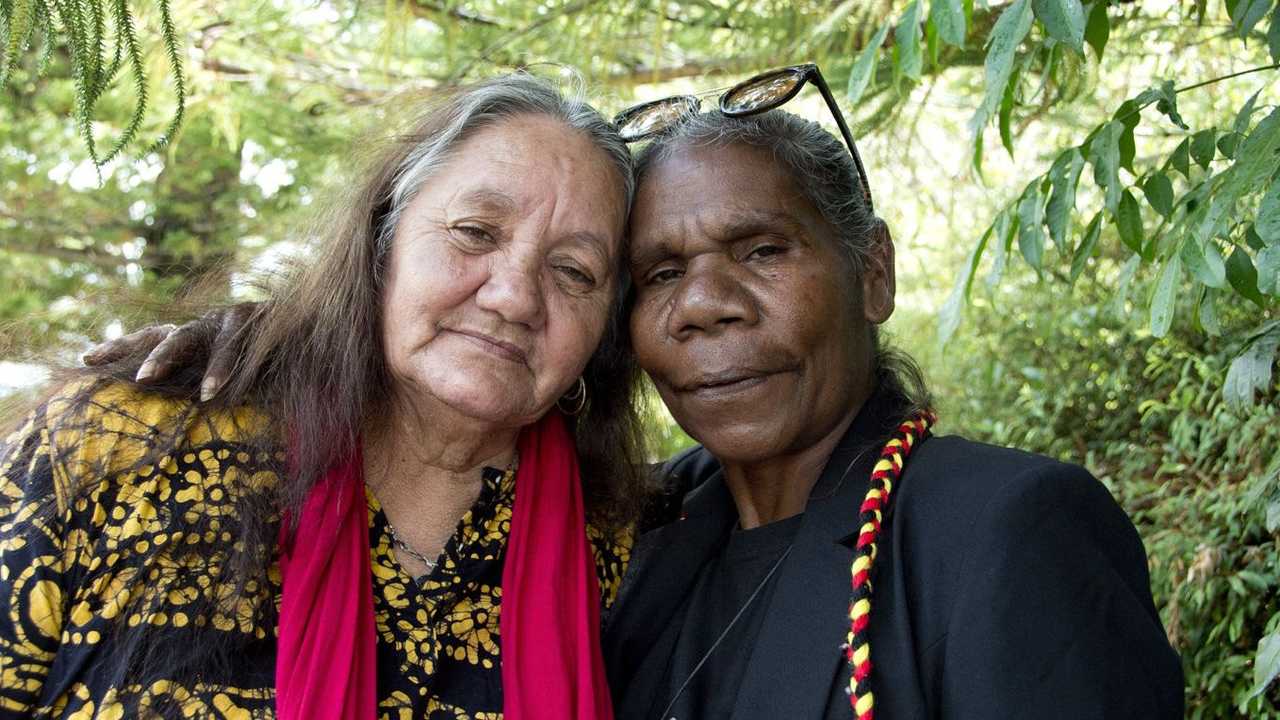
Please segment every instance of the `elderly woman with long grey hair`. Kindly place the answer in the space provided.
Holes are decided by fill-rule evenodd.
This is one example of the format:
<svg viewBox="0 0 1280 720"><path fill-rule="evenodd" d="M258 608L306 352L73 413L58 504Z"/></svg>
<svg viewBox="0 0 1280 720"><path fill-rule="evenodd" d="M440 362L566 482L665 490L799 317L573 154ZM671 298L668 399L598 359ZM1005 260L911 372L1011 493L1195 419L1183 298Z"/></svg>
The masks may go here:
<svg viewBox="0 0 1280 720"><path fill-rule="evenodd" d="M600 614L613 600L629 550L624 528L637 501L637 427L632 394L635 369L618 347L624 226L633 188L631 157L615 131L589 106L526 74L485 81L434 102L407 132L392 134L336 209L318 224L319 247L262 303L241 340L238 370L214 402L199 404L199 373L182 371L145 388L132 382L146 353L136 353L83 373L39 406L0 447L0 717L196 716L314 718L433 717L606 718L611 712L599 641Z"/></svg>

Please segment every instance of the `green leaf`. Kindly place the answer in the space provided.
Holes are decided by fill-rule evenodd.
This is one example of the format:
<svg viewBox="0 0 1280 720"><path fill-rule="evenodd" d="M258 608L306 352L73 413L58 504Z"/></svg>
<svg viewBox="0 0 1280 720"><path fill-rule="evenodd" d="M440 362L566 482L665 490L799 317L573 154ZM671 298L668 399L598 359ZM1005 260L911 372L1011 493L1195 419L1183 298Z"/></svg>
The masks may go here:
<svg viewBox="0 0 1280 720"><path fill-rule="evenodd" d="M1280 326L1273 326L1270 330L1256 337L1231 363L1224 383L1223 396L1228 405L1239 408L1252 405L1256 390L1266 390L1270 386L1277 347L1280 347ZM1255 681L1264 680L1264 674L1255 672ZM1265 677L1268 682L1275 676L1275 672L1269 672Z"/></svg>
<svg viewBox="0 0 1280 720"><path fill-rule="evenodd" d="M1182 273L1181 261L1178 255L1173 255L1165 264L1154 289L1150 309L1150 326L1152 335L1157 338L1165 337L1170 327L1176 304L1176 292Z"/></svg>
<svg viewBox="0 0 1280 720"><path fill-rule="evenodd" d="M1081 0L1033 0L1033 8L1035 16L1045 28L1050 37L1082 52L1086 25L1086 14Z"/></svg>
<svg viewBox="0 0 1280 720"><path fill-rule="evenodd" d="M1046 220L1050 237L1060 250L1068 247L1067 239L1071 216L1075 209L1076 193L1079 177L1084 167L1084 159L1078 149L1072 148L1058 157L1049 171L1049 177L1052 188L1046 212Z"/></svg>
<svg viewBox="0 0 1280 720"><path fill-rule="evenodd" d="M1085 40L1093 49L1100 62L1109 38L1109 19L1107 15L1108 0L1096 0L1090 7L1085 32Z"/></svg>
<svg viewBox="0 0 1280 720"><path fill-rule="evenodd" d="M1072 260L1070 275L1070 281L1073 285L1087 265L1087 261L1092 255L1098 243L1100 237L1103 214L1100 210L1094 216L1087 227L1081 244L1077 247Z"/></svg>
<svg viewBox="0 0 1280 720"><path fill-rule="evenodd" d="M1192 159L1204 169L1207 170L1215 155L1216 145L1215 146L1216 136L1213 128L1197 132L1192 136L1190 146L1190 154Z"/></svg>
<svg viewBox="0 0 1280 720"><path fill-rule="evenodd" d="M1221 136L1217 141L1216 146L1220 154L1229 159L1235 159L1237 150L1244 137L1241 133L1230 132Z"/></svg>
<svg viewBox="0 0 1280 720"><path fill-rule="evenodd" d="M1280 296L1280 245L1276 245L1265 248L1258 253L1256 261L1258 276L1258 288L1260 292L1275 296Z"/></svg>
<svg viewBox="0 0 1280 720"><path fill-rule="evenodd" d="M1025 192L1018 208L1019 227L1018 238L1019 250L1028 263L1038 271L1042 269L1043 263L1044 237L1043 221L1044 217L1042 200L1039 194L1033 191Z"/></svg>
<svg viewBox="0 0 1280 720"><path fill-rule="evenodd" d="M1280 180L1275 180L1264 195L1259 205L1254 224L1254 228L1261 240L1268 245L1280 245Z"/></svg>
<svg viewBox="0 0 1280 720"><path fill-rule="evenodd" d="M1272 16L1267 35L1268 48L1272 61L1276 63L1280 63L1280 4L1278 4Z"/></svg>
<svg viewBox="0 0 1280 720"><path fill-rule="evenodd" d="M1156 107L1158 111L1164 114L1177 126L1183 130L1187 130L1188 126L1178 111L1176 90L1173 81L1165 80L1155 89L1157 93Z"/></svg>
<svg viewBox="0 0 1280 720"><path fill-rule="evenodd" d="M1254 250L1259 251L1268 246L1258 234L1254 223L1250 223L1247 227L1245 233L1245 239L1247 246Z"/></svg>
<svg viewBox="0 0 1280 720"><path fill-rule="evenodd" d="M1238 294L1253 302L1261 308L1265 308L1265 301L1259 292L1257 283L1258 279L1256 270L1247 252L1238 246L1226 260L1226 274L1228 282Z"/></svg>
<svg viewBox="0 0 1280 720"><path fill-rule="evenodd" d="M920 31L920 0L914 0L904 12L895 30L895 53L898 61L896 67L900 75L915 80L920 80L923 64Z"/></svg>
<svg viewBox="0 0 1280 720"><path fill-rule="evenodd" d="M1142 186L1143 192L1149 204L1162 216L1167 218L1172 214L1174 197L1172 183L1168 176L1162 172L1157 172L1149 177Z"/></svg>
<svg viewBox="0 0 1280 720"><path fill-rule="evenodd" d="M889 26L885 25L876 34L856 58L851 71L846 91L846 95L850 105L856 105L865 91L871 79L878 55L889 30Z"/></svg>
<svg viewBox="0 0 1280 720"><path fill-rule="evenodd" d="M1011 129L1011 116L1015 101L1015 96L1018 86L1021 72L1015 72L1008 83L1000 107L998 119L998 128L1002 143L1012 159L1014 153Z"/></svg>
<svg viewBox="0 0 1280 720"><path fill-rule="evenodd" d="M1215 337L1221 336L1222 332L1220 323L1217 316L1216 302L1217 292L1211 289L1207 289L1199 305L1198 314L1200 326L1206 334Z"/></svg>
<svg viewBox="0 0 1280 720"><path fill-rule="evenodd" d="M994 288L1000 281L1007 263L1007 257L1017 229L1017 220L1010 212L1006 211L998 215L995 222L995 235L994 254L991 267L985 280L986 285L990 288Z"/></svg>
<svg viewBox="0 0 1280 720"><path fill-rule="evenodd" d="M1234 119L1233 126L1234 132L1243 134L1248 132L1252 116L1256 110L1256 101L1261 91L1260 89L1252 95L1241 108Z"/></svg>
<svg viewBox="0 0 1280 720"><path fill-rule="evenodd" d="M984 233L972 252L950 295L939 312L938 327L939 342L944 346L953 335L960 322L962 309L969 296L975 272L987 245L996 228L994 221Z"/></svg>
<svg viewBox="0 0 1280 720"><path fill-rule="evenodd" d="M1182 141L1171 155L1169 161L1169 165L1180 172L1186 178L1190 179L1190 140L1189 138Z"/></svg>
<svg viewBox="0 0 1280 720"><path fill-rule="evenodd" d="M966 28L965 14L961 0L933 0L930 10L930 17L934 22L937 29L939 39L944 43L961 48L965 46Z"/></svg>
<svg viewBox="0 0 1280 720"><path fill-rule="evenodd" d="M1089 158L1094 168L1094 180L1105 192L1105 206L1114 212L1119 201L1121 188L1118 174L1120 153L1119 140L1123 125L1119 122L1114 120L1101 127L1089 144Z"/></svg>
<svg viewBox="0 0 1280 720"><path fill-rule="evenodd" d="M1127 189L1122 192L1116 213L1117 230L1123 243L1136 253L1143 255L1143 225L1139 205L1131 193Z"/></svg>
<svg viewBox="0 0 1280 720"><path fill-rule="evenodd" d="M1234 5L1229 5L1230 15L1233 25L1240 37L1245 38L1253 28L1266 14L1271 7L1273 0L1240 0Z"/></svg>
<svg viewBox="0 0 1280 720"><path fill-rule="evenodd" d="M1017 48L1029 32L1033 17L1029 0L1016 0L1003 11L993 27L988 43L988 49L984 64L985 94L982 102L969 123L970 131L975 135L980 133L1000 104L1010 77Z"/></svg>
<svg viewBox="0 0 1280 720"><path fill-rule="evenodd" d="M1183 262L1194 278L1205 285L1212 288L1222 288L1226 286L1226 267L1221 255L1213 241L1201 243L1196 237L1189 234L1184 240L1180 252L1180 256Z"/></svg>

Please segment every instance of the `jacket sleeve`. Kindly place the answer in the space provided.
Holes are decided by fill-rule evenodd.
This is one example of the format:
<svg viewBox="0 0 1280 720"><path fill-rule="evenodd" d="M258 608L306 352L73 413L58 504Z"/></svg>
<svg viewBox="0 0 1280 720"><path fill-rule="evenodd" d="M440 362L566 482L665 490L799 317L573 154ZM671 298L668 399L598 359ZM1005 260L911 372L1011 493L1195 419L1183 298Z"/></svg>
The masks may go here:
<svg viewBox="0 0 1280 720"><path fill-rule="evenodd" d="M39 705L50 670L59 647L68 593L62 522L65 515L65 497L58 493L59 476L42 407L15 432L0 443L0 718L28 717Z"/></svg>
<svg viewBox="0 0 1280 720"><path fill-rule="evenodd" d="M1024 476L1003 484L973 520L967 556L961 561L958 590L940 652L944 653L939 715L946 720L976 720L980 718L1132 718L1173 720L1183 716L1183 678L1179 659L1169 644L1151 598L1145 552L1134 527L1104 487L1082 468L1052 462L1025 471Z"/></svg>

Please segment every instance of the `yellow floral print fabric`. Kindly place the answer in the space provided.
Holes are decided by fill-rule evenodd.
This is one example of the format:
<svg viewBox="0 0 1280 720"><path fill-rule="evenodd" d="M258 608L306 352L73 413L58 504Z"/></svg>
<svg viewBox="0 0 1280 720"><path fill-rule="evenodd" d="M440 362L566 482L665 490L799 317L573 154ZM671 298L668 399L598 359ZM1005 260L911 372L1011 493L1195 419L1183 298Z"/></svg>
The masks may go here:
<svg viewBox="0 0 1280 720"><path fill-rule="evenodd" d="M0 717L119 718L130 716L269 718L274 717L274 668L280 582L274 541L278 518L258 538L244 538L236 510L276 486L280 452L244 441L260 435L266 419L248 410L198 414L189 402L154 397L122 384L68 387L37 410L0 445ZM513 473L489 470L479 498L448 543L438 567L419 584L398 563L385 516L373 495L368 495L380 717L496 720L502 716L499 627L502 563L515 489ZM629 558L630 537L589 528L605 608L611 606ZM272 561L262 578L248 580L239 592L228 571L237 552L271 553ZM227 661L190 667L196 648L230 648ZM147 658L143 679L120 658ZM155 449L175 446L181 451L164 454Z"/></svg>

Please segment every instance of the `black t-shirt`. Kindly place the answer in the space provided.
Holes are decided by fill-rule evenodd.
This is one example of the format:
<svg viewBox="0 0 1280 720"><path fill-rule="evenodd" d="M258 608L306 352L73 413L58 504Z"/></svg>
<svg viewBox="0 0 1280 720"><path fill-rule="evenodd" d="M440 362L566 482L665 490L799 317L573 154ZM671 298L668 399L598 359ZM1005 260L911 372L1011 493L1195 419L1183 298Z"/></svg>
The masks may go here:
<svg viewBox="0 0 1280 720"><path fill-rule="evenodd" d="M774 569L780 566L798 531L803 515L796 516L748 530L736 529L730 532L720 553L702 569L686 602L687 609L668 669L664 696L654 705L659 710L675 700L662 716L662 720L697 720L729 717L779 575Z"/></svg>

